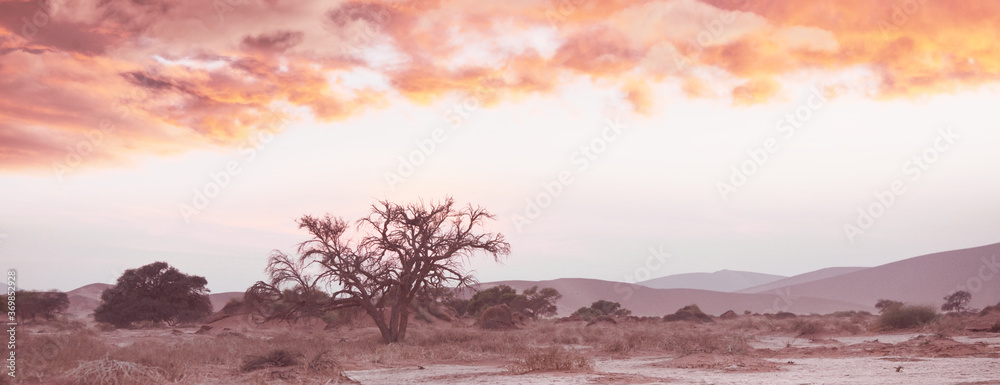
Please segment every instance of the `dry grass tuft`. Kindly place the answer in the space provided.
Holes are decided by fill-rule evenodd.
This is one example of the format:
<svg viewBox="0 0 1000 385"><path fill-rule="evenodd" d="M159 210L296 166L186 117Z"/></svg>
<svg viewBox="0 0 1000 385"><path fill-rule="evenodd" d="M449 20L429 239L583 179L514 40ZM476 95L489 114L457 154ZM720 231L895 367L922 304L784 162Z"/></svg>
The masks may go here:
<svg viewBox="0 0 1000 385"><path fill-rule="evenodd" d="M165 379L161 369L130 362L112 360L105 358L99 360L83 362L73 369L64 374L64 378L67 383L75 385L143 385L164 383Z"/></svg>
<svg viewBox="0 0 1000 385"><path fill-rule="evenodd" d="M823 332L824 328L822 321L805 319L794 319L791 329L797 332L799 337L807 337L814 336Z"/></svg>
<svg viewBox="0 0 1000 385"><path fill-rule="evenodd" d="M89 330L77 331L79 332L51 334L24 334L21 338L17 353L19 358L17 363L23 376L43 380L48 376L54 376L73 368L80 362L92 360L96 357L105 356L109 350L108 346L96 336L95 332Z"/></svg>
<svg viewBox="0 0 1000 385"><path fill-rule="evenodd" d="M285 367L297 365L300 361L303 354L282 349L277 349L269 352L263 356L246 356L243 363L240 367L240 372L248 372L271 367Z"/></svg>
<svg viewBox="0 0 1000 385"><path fill-rule="evenodd" d="M748 344L752 337L741 334L728 334L697 332L689 332L687 333L677 333L669 336L667 346L671 346L670 350L683 355L688 355L698 353L744 354L750 352L753 348Z"/></svg>
<svg viewBox="0 0 1000 385"><path fill-rule="evenodd" d="M516 374L522 374L531 372L548 371L564 371L569 372L590 370L593 364L590 358L582 354L570 349L558 347L551 347L541 350L534 350L528 353L522 358L518 359L515 364L508 368L509 371Z"/></svg>

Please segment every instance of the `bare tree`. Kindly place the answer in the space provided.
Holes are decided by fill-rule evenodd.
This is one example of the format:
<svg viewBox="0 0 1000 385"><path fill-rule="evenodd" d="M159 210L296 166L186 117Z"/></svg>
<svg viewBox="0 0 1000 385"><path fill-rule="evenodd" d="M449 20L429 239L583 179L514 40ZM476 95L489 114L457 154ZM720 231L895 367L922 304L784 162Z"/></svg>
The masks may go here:
<svg viewBox="0 0 1000 385"><path fill-rule="evenodd" d="M387 344L405 339L410 303L421 294L447 286L464 287L474 282L474 277L464 271L463 263L478 252L486 252L497 261L509 254L510 246L501 234L478 232L485 221L495 219L493 215L482 208L468 206L457 210L451 197L439 203L401 205L382 200L372 206L370 215L357 221L358 240L352 243L346 235L349 225L342 218L304 216L298 221L299 227L307 230L313 237L298 246L299 258L294 258L276 250L272 252L266 270L270 277L268 282L259 281L245 292L251 311L264 319L289 319L305 314L355 307L360 307L374 320ZM329 291L329 296L293 295L288 293L309 293L317 290Z"/></svg>

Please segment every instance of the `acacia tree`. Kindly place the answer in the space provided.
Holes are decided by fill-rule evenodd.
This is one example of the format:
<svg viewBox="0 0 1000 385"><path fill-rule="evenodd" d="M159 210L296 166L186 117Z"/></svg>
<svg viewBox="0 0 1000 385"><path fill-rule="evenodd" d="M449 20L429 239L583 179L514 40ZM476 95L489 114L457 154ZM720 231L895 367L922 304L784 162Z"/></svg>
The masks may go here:
<svg viewBox="0 0 1000 385"><path fill-rule="evenodd" d="M164 262L155 262L136 269L126 270L118 279L115 285L103 291L101 297L101 303L94 311L95 321L108 323L118 327L125 327L135 322L144 321L165 322L171 325L179 323L197 321L211 314L212 307L206 286L208 282L204 277L184 274Z"/></svg>
<svg viewBox="0 0 1000 385"><path fill-rule="evenodd" d="M945 302L941 307L941 311L964 311L968 309L967 306L972 297L970 292L962 290L964 291L957 291L943 298Z"/></svg>
<svg viewBox="0 0 1000 385"><path fill-rule="evenodd" d="M19 313L22 320L26 318L33 320L39 315L43 316L46 320L50 320L58 314L67 310L70 304L66 293L53 290L48 292L32 291L16 291L15 295L18 301Z"/></svg>
<svg viewBox="0 0 1000 385"><path fill-rule="evenodd" d="M510 247L501 234L478 232L484 222L496 218L482 208L468 206L457 210L452 198L446 198L442 203L398 205L384 200L372 205L370 215L356 222L357 238L353 243L347 235L349 224L341 218L304 216L298 220L299 227L308 231L312 238L298 245L298 259L276 250L270 255L266 270L269 276L268 282L259 281L246 291L245 296L252 313L267 319L287 319L297 314L360 307L373 319L386 343L400 342L405 338L410 304L417 297L447 286L466 287L475 280L461 265L477 252L485 252L498 261L509 253ZM330 295L318 301L316 296L300 296L291 299L285 288L305 292L328 289ZM290 304L285 309L275 310L274 303Z"/></svg>

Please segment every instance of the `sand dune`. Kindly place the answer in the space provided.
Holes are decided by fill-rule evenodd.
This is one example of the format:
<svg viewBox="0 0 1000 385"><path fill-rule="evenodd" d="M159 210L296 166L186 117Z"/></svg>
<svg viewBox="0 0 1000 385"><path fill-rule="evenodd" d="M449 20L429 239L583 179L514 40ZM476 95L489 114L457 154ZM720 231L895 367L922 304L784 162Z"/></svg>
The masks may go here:
<svg viewBox="0 0 1000 385"><path fill-rule="evenodd" d="M735 291L741 293L762 293L772 291L776 289L792 285L815 281L866 269L868 267L830 267L809 272L781 279L768 283L762 284Z"/></svg>
<svg viewBox="0 0 1000 385"><path fill-rule="evenodd" d="M535 285L554 288L564 295L557 303L559 316L567 316L580 307L588 306L593 302L601 299L618 302L638 316L662 316L690 304L696 304L708 314L718 315L728 310L733 310L740 313L746 310L759 313L785 311L802 314L815 313L824 314L842 310L870 310L866 306L849 302L815 298L799 298L793 302L774 294L752 294L728 293L691 289L654 289L637 285L591 279L568 278L545 281L506 281L483 283L480 287L487 287L503 284L522 290Z"/></svg>
<svg viewBox="0 0 1000 385"><path fill-rule="evenodd" d="M731 309L739 313L747 310L760 313L786 311L802 314L811 313L824 314L842 310L874 310L875 301L882 298L939 306L944 296L956 290L968 290L973 296L971 306L979 308L1000 302L1000 243L980 247L930 254L869 268L841 267L823 269L747 288L735 293L683 288L658 289L640 285L591 279L567 278L544 281L506 281L483 283L480 288L504 284L523 290L532 286L553 287L564 295L558 304L560 316L565 316L600 299L618 302L639 316L663 316L691 303L698 304L706 313L717 315ZM101 291L112 285L95 283L70 291L70 312L79 316L88 316L99 303ZM708 285L719 285L717 278L734 276L755 277L749 279L768 279L765 274L729 271L669 276L675 284L693 277L710 277ZM214 310L220 310L231 298L241 296L240 291L210 294Z"/></svg>
<svg viewBox="0 0 1000 385"><path fill-rule="evenodd" d="M696 289L723 292L737 292L744 289L769 283L783 279L788 277L777 275L741 271L722 270L711 273L691 273L671 275L644 281L637 284L656 289Z"/></svg>
<svg viewBox="0 0 1000 385"><path fill-rule="evenodd" d="M213 311L218 311L222 309L230 299L235 298L242 298L245 292L224 292L222 293L214 293L209 295L213 307Z"/></svg>
<svg viewBox="0 0 1000 385"><path fill-rule="evenodd" d="M907 302L940 306L943 302L943 297L957 290L965 289L972 294L971 306L979 308L1000 302L1000 243L990 245L925 255L815 281L773 288L793 298L797 296L821 298L858 303L873 306L876 301L883 298Z"/></svg>

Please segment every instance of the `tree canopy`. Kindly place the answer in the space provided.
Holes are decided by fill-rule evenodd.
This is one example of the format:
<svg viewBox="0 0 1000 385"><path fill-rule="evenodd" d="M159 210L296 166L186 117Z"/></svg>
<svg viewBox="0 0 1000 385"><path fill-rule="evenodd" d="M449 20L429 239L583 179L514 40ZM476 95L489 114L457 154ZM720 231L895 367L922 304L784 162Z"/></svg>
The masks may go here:
<svg viewBox="0 0 1000 385"><path fill-rule="evenodd" d="M370 216L357 220L355 229L359 232L354 238L347 234L351 227L343 218L327 215L323 217L304 216L298 220L299 227L310 234L311 238L299 244L297 259L275 249L269 258L266 270L270 277L267 282L259 281L246 291L245 297L252 311L269 319L286 318L306 309L325 311L356 307L362 308L374 320L386 343L402 341L405 337L411 301L447 286L466 287L475 279L463 270L463 263L479 252L488 254L498 261L511 250L503 235L478 231L486 222L495 216L479 206L456 207L452 197L440 202L402 205L385 201L372 205ZM304 291L328 290L328 297L308 296L293 299L282 289L297 288ZM291 305L279 312L273 311L276 301Z"/></svg>
<svg viewBox="0 0 1000 385"><path fill-rule="evenodd" d="M155 262L136 269L130 269L124 272L115 285L105 290L101 297L102 302L94 312L95 321L108 323L117 327L125 327L140 321L166 322L171 325L186 322L194 322L211 314L212 306L208 296L207 281L204 277L184 274L164 262Z"/></svg>
<svg viewBox="0 0 1000 385"><path fill-rule="evenodd" d="M622 317L630 315L632 311L621 307L621 303L604 300L599 300L592 303L590 307L581 307L574 312L572 316L580 317L581 319L588 320L598 316L611 316Z"/></svg>
<svg viewBox="0 0 1000 385"><path fill-rule="evenodd" d="M555 302L563 296L556 289L550 288L539 289L537 285L527 289L519 294L516 289L506 285L498 285L478 292L465 304L462 311L471 315L478 315L484 310L495 305L506 304L511 310L520 312L526 316L534 319L553 316L558 312Z"/></svg>
<svg viewBox="0 0 1000 385"><path fill-rule="evenodd" d="M957 291L944 297L945 303L941 306L941 310L950 312L953 311L963 311L968 310L968 304L971 300L972 296L970 292L962 290L964 291Z"/></svg>
<svg viewBox="0 0 1000 385"><path fill-rule="evenodd" d="M52 319L58 314L68 309L69 305L69 300L66 293L53 290L48 292L38 291L16 291L15 294L18 302L18 314L24 319L29 319L34 320L37 316L41 316L48 320Z"/></svg>

